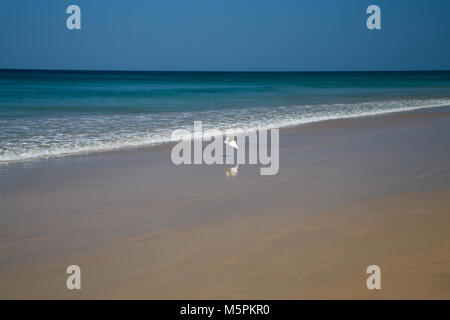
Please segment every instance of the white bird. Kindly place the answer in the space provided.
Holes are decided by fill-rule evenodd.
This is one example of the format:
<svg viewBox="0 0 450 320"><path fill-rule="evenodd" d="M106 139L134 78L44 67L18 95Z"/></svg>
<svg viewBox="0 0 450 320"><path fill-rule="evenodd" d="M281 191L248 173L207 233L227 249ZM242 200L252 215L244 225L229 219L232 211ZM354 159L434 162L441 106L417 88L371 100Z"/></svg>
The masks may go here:
<svg viewBox="0 0 450 320"><path fill-rule="evenodd" d="M225 140L224 144L228 145L236 149L238 149L238 147L236 141L233 139L235 138L227 137Z"/></svg>

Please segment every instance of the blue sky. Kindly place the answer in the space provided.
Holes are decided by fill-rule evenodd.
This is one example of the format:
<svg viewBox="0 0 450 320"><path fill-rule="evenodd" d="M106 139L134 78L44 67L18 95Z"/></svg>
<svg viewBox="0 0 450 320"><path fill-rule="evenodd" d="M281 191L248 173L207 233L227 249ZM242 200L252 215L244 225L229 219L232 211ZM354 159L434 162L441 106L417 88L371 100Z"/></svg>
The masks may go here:
<svg viewBox="0 0 450 320"><path fill-rule="evenodd" d="M450 69L450 0L444 0L274 0L74 0L0 0L0 68L72 69L127 70L171 70L314 71L369 70L409 70ZM82 30L69 31L66 27L66 8L72 4L80 5L82 18ZM382 30L371 30L366 29L366 7L375 3L381 7Z"/></svg>

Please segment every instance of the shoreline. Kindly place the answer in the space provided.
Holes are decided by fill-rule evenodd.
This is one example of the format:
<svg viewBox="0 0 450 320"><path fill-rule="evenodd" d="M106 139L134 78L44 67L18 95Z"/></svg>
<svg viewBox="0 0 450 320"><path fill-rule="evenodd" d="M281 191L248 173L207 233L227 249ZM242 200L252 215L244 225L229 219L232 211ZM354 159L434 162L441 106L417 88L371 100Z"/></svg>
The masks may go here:
<svg viewBox="0 0 450 320"><path fill-rule="evenodd" d="M177 143L173 141L166 141L162 142L144 145L116 147L110 149L86 151L87 152L78 152L64 153L56 155L42 156L24 159L0 161L0 166L6 166L10 164L19 164L23 163L32 164L33 162L54 160L66 157L93 156L101 154L110 154L126 152L147 152L158 149L171 147ZM407 113L437 112L441 109L450 110L450 104L445 104L443 105L432 105L424 107L412 107L407 110L400 110L380 111L379 113L355 115L349 115L336 118L313 120L308 122L289 125L277 126L266 128L264 130L279 129L280 131L296 129L301 127L337 121L343 121L347 120L384 117L384 116L389 117L393 115ZM251 129L250 132L257 132L262 129Z"/></svg>
<svg viewBox="0 0 450 320"><path fill-rule="evenodd" d="M442 108L360 118L332 120L280 130L280 172L274 176L260 176L258 166L241 166L237 177L226 177L223 165L174 166L170 161L170 148L166 146L148 151L102 153L88 156L60 157L61 161L44 161L37 165L8 166L1 185L0 203L3 209L0 221L0 297L24 299L108 299L148 298L159 299L314 299L374 299L424 298L449 299L450 293L448 284L450 208L450 152L448 148L450 109ZM80 265L83 276L81 292L71 292L65 289L65 268L72 263ZM365 289L366 266L377 263L382 268L382 291L374 292Z"/></svg>

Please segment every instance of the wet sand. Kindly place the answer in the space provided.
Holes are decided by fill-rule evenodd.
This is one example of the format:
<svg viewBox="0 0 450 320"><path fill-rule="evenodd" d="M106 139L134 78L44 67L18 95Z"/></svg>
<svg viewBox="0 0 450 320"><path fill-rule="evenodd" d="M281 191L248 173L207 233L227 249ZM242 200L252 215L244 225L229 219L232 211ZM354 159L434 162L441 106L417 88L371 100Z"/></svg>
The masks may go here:
<svg viewBox="0 0 450 320"><path fill-rule="evenodd" d="M0 298L153 299L240 299L330 299L381 299L450 298L450 122L450 108L434 109L364 118L328 121L280 130L280 170L276 176L260 176L258 166L240 166L237 177L225 176L225 165L174 166L170 160L170 145L153 148L68 157L0 166ZM66 267L72 264L80 265L82 273L82 288L79 292L66 290ZM368 290L366 268L372 264L380 265L382 274L381 290Z"/></svg>

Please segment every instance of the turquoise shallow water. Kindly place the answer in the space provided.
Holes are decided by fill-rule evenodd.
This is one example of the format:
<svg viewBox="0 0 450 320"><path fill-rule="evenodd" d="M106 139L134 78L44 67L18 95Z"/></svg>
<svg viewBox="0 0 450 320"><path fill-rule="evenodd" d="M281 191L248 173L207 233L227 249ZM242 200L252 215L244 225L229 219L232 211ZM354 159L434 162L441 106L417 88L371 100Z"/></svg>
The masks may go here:
<svg viewBox="0 0 450 320"><path fill-rule="evenodd" d="M59 71L14 71L2 70L0 74L0 162L20 161L52 156L158 144L169 141L172 130L183 128L192 129L193 121L203 121L204 128L238 128L251 129L281 127L323 120L404 111L450 104L450 72L380 72L318 73L172 72L91 72Z"/></svg>

